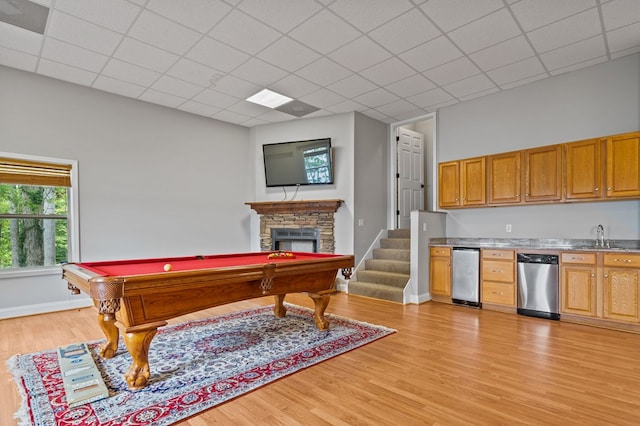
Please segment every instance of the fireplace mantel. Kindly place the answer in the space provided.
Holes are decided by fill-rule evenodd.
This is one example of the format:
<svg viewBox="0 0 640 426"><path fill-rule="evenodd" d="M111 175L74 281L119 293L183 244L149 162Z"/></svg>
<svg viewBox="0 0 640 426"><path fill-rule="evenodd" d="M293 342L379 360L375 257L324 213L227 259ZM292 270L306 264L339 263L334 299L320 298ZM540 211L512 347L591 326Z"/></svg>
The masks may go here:
<svg viewBox="0 0 640 426"><path fill-rule="evenodd" d="M255 202L247 202L244 204L248 205L259 214L277 214L314 213L327 212L332 213L336 212L344 200L332 199L330 200L313 200L291 201L277 201Z"/></svg>

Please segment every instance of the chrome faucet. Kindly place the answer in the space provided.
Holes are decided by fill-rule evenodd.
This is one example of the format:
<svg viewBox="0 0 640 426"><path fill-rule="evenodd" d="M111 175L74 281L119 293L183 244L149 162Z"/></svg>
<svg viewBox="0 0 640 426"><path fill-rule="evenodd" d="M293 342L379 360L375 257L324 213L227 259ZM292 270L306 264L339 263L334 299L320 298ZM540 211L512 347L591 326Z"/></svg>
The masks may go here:
<svg viewBox="0 0 640 426"><path fill-rule="evenodd" d="M604 228L600 223L597 227L597 234L596 247L601 246L599 247L603 247L605 246L604 237L604 232L605 234Z"/></svg>

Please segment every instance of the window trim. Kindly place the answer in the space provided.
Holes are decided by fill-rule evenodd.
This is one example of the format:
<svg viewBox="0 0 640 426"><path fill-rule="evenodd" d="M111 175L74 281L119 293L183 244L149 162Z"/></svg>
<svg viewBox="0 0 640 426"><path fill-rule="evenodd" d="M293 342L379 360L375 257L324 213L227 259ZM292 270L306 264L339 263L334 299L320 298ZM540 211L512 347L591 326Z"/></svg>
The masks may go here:
<svg viewBox="0 0 640 426"><path fill-rule="evenodd" d="M78 161L75 160L31 155L5 152L0 152L1 157L11 158L19 160L58 164L71 167L71 184L68 188L69 197L67 201L68 213L68 222L67 227L69 234L68 246L69 262L79 262L80 256L79 219L78 174ZM38 275L47 275L60 268L56 267L43 267L41 268L28 268L20 269L0 270L0 279L7 278L24 277Z"/></svg>

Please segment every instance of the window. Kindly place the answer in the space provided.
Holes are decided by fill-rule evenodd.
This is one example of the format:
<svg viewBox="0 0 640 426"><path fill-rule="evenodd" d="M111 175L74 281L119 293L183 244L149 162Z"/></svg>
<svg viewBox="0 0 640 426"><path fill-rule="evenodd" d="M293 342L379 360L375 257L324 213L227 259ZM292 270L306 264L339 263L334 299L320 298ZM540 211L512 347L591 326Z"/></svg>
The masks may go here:
<svg viewBox="0 0 640 426"><path fill-rule="evenodd" d="M72 220L77 210L75 203L74 167L78 163L68 160L49 159L38 157L17 156L0 152L0 272L9 271L17 271L54 266L67 260L76 260L77 244L77 231Z"/></svg>

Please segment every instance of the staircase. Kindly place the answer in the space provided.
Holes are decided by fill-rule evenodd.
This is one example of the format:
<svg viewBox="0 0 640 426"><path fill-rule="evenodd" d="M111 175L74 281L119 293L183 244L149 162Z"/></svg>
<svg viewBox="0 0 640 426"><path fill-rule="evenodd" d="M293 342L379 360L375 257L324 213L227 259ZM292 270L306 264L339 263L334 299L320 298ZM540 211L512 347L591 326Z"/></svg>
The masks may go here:
<svg viewBox="0 0 640 426"><path fill-rule="evenodd" d="M357 271L353 279L348 282L348 294L359 295L403 303L403 290L410 278L410 229L404 229L388 230L388 237L380 240L380 248L373 249L373 258L365 260L364 268Z"/></svg>

